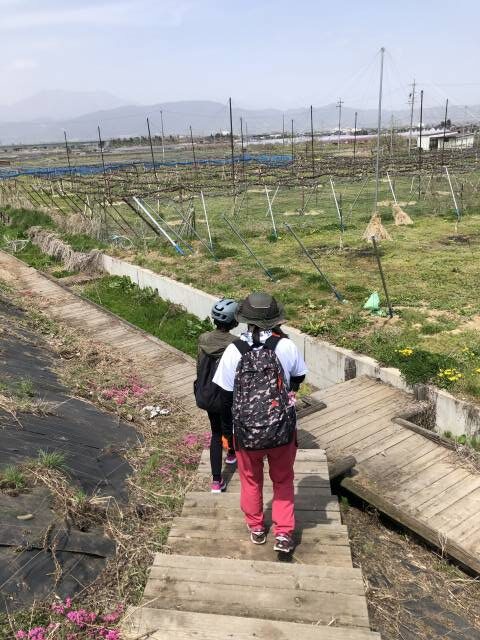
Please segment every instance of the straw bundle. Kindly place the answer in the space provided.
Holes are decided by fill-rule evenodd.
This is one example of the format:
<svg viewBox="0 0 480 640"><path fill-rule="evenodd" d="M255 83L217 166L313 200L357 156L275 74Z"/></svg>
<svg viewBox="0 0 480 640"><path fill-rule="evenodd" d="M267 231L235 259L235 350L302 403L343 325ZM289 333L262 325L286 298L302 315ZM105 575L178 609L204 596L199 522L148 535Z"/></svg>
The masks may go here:
<svg viewBox="0 0 480 640"><path fill-rule="evenodd" d="M375 237L376 241L380 241L385 240L391 241L392 239L388 232L383 225L381 221L381 217L378 212L374 212L364 233L362 237L366 241L371 242L372 237Z"/></svg>
<svg viewBox="0 0 480 640"><path fill-rule="evenodd" d="M94 272L101 270L102 258L102 253L98 250L93 250L87 253L77 252L59 238L54 234L38 226L32 227L28 230L28 235L33 244L39 247L42 252L62 262L68 271Z"/></svg>
<svg viewBox="0 0 480 640"><path fill-rule="evenodd" d="M392 207L393 212L394 222L396 226L407 225L412 225L413 222L409 215L401 208L399 204L393 204Z"/></svg>

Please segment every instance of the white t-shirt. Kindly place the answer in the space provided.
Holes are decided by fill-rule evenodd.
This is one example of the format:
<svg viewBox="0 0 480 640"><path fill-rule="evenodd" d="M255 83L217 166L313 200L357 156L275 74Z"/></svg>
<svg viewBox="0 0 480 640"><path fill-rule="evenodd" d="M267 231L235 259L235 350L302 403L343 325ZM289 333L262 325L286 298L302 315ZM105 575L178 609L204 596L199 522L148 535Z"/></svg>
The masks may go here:
<svg viewBox="0 0 480 640"><path fill-rule="evenodd" d="M295 344L290 339L281 339L278 343L275 352L283 368L285 376L285 384L289 389L291 376L295 377L305 375L308 371L304 361ZM231 392L234 388L234 382L236 370L241 357L239 350L234 344L230 344L224 352L218 366L214 377L213 382L225 390Z"/></svg>

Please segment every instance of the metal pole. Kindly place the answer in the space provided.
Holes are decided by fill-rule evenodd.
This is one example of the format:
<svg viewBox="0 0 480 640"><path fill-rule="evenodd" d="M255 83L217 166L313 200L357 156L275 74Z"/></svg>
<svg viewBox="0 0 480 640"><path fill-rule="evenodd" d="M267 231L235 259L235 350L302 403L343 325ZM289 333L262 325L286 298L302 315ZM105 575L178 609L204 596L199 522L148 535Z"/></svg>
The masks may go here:
<svg viewBox="0 0 480 640"><path fill-rule="evenodd" d="M266 185L264 185L269 209L270 216L271 216L273 232L275 239L278 239L278 236L274 217L272 209L272 205L270 199L268 189Z"/></svg>
<svg viewBox="0 0 480 640"><path fill-rule="evenodd" d="M342 106L343 102L340 97L337 104L338 105L336 105L339 111L338 126L338 133L337 144L338 150L340 150L340 146L341 126L341 120Z"/></svg>
<svg viewBox="0 0 480 640"><path fill-rule="evenodd" d="M384 274L380 258L378 247L375 237L376 236L372 236L372 241L374 248L377 262L385 294L390 318L393 318L394 312L393 314L393 309L391 305Z"/></svg>
<svg viewBox="0 0 480 640"><path fill-rule="evenodd" d="M443 136L442 145L441 162L441 166L443 166L444 160L445 140L447 123L448 107L448 99L446 99L445 114L444 119Z"/></svg>
<svg viewBox="0 0 480 640"><path fill-rule="evenodd" d="M355 166L356 156L356 152L357 132L357 126L358 112L355 112L354 127L354 137L353 156L353 163Z"/></svg>
<svg viewBox="0 0 480 640"><path fill-rule="evenodd" d="M447 166L444 166L445 170L449 184L450 189L456 212L457 216L457 226L460 219L460 210L458 206L455 194L453 188L449 172Z"/></svg>
<svg viewBox="0 0 480 640"><path fill-rule="evenodd" d="M208 216L206 207L206 203L205 203L203 191L200 191L203 208L206 222L207 230L209 238L210 247L213 251L213 243L211 233Z"/></svg>
<svg viewBox="0 0 480 640"><path fill-rule="evenodd" d="M330 181L331 187L332 192L336 208L339 219L340 224L340 228L343 234L344 228L343 219L343 215L338 202L332 177L330 177Z"/></svg>
<svg viewBox="0 0 480 640"><path fill-rule="evenodd" d="M160 110L161 122L162 145L162 157L164 163L165 161L165 155L164 136L164 131L163 114L163 110Z"/></svg>
<svg viewBox="0 0 480 640"><path fill-rule="evenodd" d="M231 155L231 161L232 183L232 195L235 196L235 174L234 151L233 125L232 106L232 101L230 96L229 101L229 105L230 127L230 133Z"/></svg>
<svg viewBox="0 0 480 640"><path fill-rule="evenodd" d="M422 88L420 95L420 112L419 135L419 149L418 172L418 197L420 200L421 194L421 181L422 159L422 154L423 150L422 143L423 119L423 99L424 93Z"/></svg>
<svg viewBox="0 0 480 640"><path fill-rule="evenodd" d="M306 256L323 279L331 290L339 302L343 303L345 300L341 294L340 294L322 271L305 246L289 224L284 222L284 226L288 229L295 239L299 245Z"/></svg>
<svg viewBox="0 0 480 640"><path fill-rule="evenodd" d="M285 146L285 116L286 115L282 114L282 146Z"/></svg>
<svg viewBox="0 0 480 640"><path fill-rule="evenodd" d="M410 119L409 138L408 145L408 150L410 155L411 151L412 137L413 119L414 109L415 95L415 91L416 83L414 78L412 86L412 92L410 95L411 100L410 101L411 106Z"/></svg>
<svg viewBox="0 0 480 640"><path fill-rule="evenodd" d="M291 147L292 165L292 169L293 171L294 155L294 121L292 118L291 123Z"/></svg>
<svg viewBox="0 0 480 640"><path fill-rule="evenodd" d="M244 146L243 125L243 119L244 118L240 117L241 142L242 164L243 178L245 182L245 150Z"/></svg>
<svg viewBox="0 0 480 640"><path fill-rule="evenodd" d="M195 147L194 142L192 129L191 125L189 126L191 143L193 159L195 171L197 171L197 164L196 160Z"/></svg>
<svg viewBox="0 0 480 640"><path fill-rule="evenodd" d="M378 112L377 135L376 163L375 172L375 190L374 211L377 211L379 188L380 153L381 137L381 119L382 103L383 81L383 72L385 48L383 46L380 50L380 76L379 89Z"/></svg>
<svg viewBox="0 0 480 640"><path fill-rule="evenodd" d="M138 199L135 195L133 198L134 201L144 213L152 223L160 232L174 248L180 255L185 255L183 250L168 234L158 223L153 217L150 213Z"/></svg>
<svg viewBox="0 0 480 640"><path fill-rule="evenodd" d="M245 247L249 253L255 260L269 278L275 283L275 279L268 269L264 265L254 253L247 243L233 225L224 214L222 217L228 225L232 231L242 243Z"/></svg>
<svg viewBox="0 0 480 640"><path fill-rule="evenodd" d="M340 206L339 205L335 191L334 184L332 179L330 176L330 180L331 188L336 208L339 219L340 227L340 249L343 249L343 235L344 231L343 214Z"/></svg>
<svg viewBox="0 0 480 640"><path fill-rule="evenodd" d="M313 118L313 107L311 104L310 109L311 131L311 150L312 172L312 177L316 176L315 175L315 168L314 147L314 139Z"/></svg>
<svg viewBox="0 0 480 640"><path fill-rule="evenodd" d="M67 137L66 131L64 129L64 134L65 144L67 159L69 170L71 173L71 168L70 155Z"/></svg>
<svg viewBox="0 0 480 640"><path fill-rule="evenodd" d="M146 119L148 132L149 142L151 153L152 162L155 178L158 183L158 178L156 170L156 166L155 162L153 146L152 142L149 118L147 117Z"/></svg>

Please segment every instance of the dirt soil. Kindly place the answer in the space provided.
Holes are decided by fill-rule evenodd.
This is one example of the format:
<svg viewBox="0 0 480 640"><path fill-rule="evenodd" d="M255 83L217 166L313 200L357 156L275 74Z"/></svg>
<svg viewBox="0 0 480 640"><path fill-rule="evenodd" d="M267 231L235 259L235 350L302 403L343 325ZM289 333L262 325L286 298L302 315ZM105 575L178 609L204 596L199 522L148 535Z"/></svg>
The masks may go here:
<svg viewBox="0 0 480 640"><path fill-rule="evenodd" d="M480 580L466 574L407 533L403 532L370 508L364 509L360 506L343 506L343 522L348 526L354 563L362 568L366 586L370 620L373 628L381 633L382 640L480 640Z"/></svg>

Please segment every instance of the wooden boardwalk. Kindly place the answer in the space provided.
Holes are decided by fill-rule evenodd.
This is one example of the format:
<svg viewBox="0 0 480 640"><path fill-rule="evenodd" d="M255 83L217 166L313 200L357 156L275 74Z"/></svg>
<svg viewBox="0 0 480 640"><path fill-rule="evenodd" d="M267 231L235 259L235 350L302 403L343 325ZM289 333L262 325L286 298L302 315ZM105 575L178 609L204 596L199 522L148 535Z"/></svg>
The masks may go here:
<svg viewBox="0 0 480 640"><path fill-rule="evenodd" d="M301 421L300 446L313 443L326 450L329 460L335 460L352 454L357 460L354 476L342 479L342 485L397 521L406 526L468 567L480 574L480 473L468 467L460 454L396 422L395 418L415 410L410 396L371 378L361 377L312 394L315 399L323 401L327 406L324 410L312 414Z"/></svg>
<svg viewBox="0 0 480 640"><path fill-rule="evenodd" d="M175 519L167 542L169 553L156 554L141 604L127 618L126 631L130 639L146 637L156 640L199 638L203 640L261 640L293 639L352 640L379 640L380 636L370 631L361 569L353 568L347 531L341 522L338 500L331 495L325 452L318 450L299 450L295 467L297 538L299 544L290 562L280 562L273 548L273 535L269 536L267 544L258 547L251 543L239 507L239 482L237 473L225 469L228 486L226 494L212 495L209 491L210 474L208 452L204 452L197 474L197 490L187 494L181 516ZM269 479L266 471L265 493L267 525L271 516Z"/></svg>

